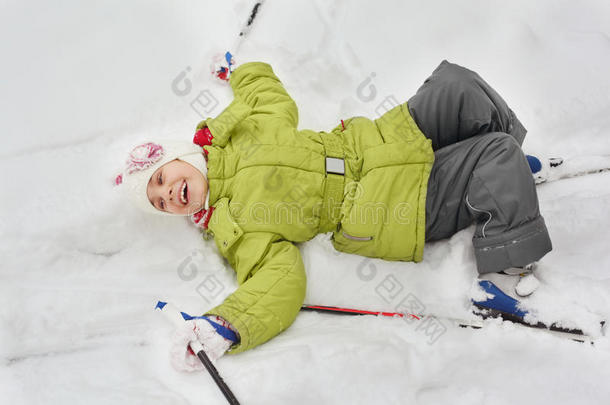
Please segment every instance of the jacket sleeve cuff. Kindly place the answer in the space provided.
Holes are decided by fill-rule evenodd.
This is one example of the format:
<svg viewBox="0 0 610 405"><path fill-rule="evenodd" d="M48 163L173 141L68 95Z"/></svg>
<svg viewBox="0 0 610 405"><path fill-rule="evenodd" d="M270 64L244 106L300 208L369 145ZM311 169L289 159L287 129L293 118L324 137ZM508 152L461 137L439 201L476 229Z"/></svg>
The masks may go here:
<svg viewBox="0 0 610 405"><path fill-rule="evenodd" d="M208 119L198 124L197 129L202 129L205 125L209 128L213 136L212 145L216 145L222 147L226 145L233 129L239 122L243 120L251 114L251 108L238 98L235 98L217 117Z"/></svg>

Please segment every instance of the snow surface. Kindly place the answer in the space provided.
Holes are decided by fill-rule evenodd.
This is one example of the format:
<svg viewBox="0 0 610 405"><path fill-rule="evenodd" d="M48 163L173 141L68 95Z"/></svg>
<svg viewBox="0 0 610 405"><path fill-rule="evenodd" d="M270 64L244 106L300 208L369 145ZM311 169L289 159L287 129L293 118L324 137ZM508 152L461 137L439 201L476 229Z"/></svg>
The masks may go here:
<svg viewBox="0 0 610 405"><path fill-rule="evenodd" d="M205 242L185 219L150 217L133 209L111 185L129 148L150 136L189 138L201 115L190 104L202 92L213 97L203 116L216 116L232 99L230 88L212 81L207 72L211 56L232 46L253 2L181 1L30 2L5 0L0 6L0 50L2 146L0 156L1 186L0 397L5 404L138 403L152 404L225 403L207 374L174 372L167 358L172 327L153 308L157 299L168 299L188 312L200 313L219 302L235 288L234 274L210 241ZM477 71L501 93L529 130L524 151L564 157L610 153L610 24L610 3L602 1L339 1L268 1L264 4L251 33L236 54L238 61L269 61L300 108L300 128L331 129L343 118L359 115L375 118L387 96L404 102L444 58ZM466 404L610 403L610 340L601 335L593 347L491 320L483 330L461 329L446 318L467 317L469 297L478 295L469 228L449 240L428 244L423 263L386 262L335 252L325 233L300 246L308 273L307 303L393 310L407 297L429 314L439 314L444 334L431 336L415 324L397 318L346 317L303 312L289 329L255 350L219 359L218 368L243 404L369 404L373 403ZM608 251L610 191L610 172L540 185L539 199L555 248L538 265L542 285L526 304L539 308L539 318L570 321L594 334L599 318L610 319L610 255ZM172 83L183 72L191 83L190 92L182 96ZM369 100L357 91L367 79L377 93Z"/></svg>

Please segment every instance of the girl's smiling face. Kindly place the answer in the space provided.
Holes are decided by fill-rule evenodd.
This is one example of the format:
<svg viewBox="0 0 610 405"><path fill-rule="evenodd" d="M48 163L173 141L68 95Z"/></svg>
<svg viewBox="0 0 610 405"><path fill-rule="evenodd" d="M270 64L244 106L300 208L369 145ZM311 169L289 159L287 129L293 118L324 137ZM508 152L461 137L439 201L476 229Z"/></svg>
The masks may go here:
<svg viewBox="0 0 610 405"><path fill-rule="evenodd" d="M201 210L204 206L205 199L208 188L207 180L200 171L190 164L186 162L176 159L162 166L154 172L149 181L147 187L147 196L152 205L159 210L174 214L186 214L191 215Z"/></svg>

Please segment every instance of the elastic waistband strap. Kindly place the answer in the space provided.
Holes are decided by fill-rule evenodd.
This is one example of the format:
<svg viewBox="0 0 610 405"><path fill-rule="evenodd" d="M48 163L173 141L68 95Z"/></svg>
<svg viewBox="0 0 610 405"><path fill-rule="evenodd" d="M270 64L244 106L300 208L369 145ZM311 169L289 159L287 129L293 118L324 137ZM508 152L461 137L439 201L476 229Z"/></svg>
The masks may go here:
<svg viewBox="0 0 610 405"><path fill-rule="evenodd" d="M324 145L326 158L325 161L325 168L326 174L323 203L319 231L322 233L334 231L339 220L340 209L343 201L343 195L345 179L344 176L345 170L343 145L339 135L332 133L320 133Z"/></svg>

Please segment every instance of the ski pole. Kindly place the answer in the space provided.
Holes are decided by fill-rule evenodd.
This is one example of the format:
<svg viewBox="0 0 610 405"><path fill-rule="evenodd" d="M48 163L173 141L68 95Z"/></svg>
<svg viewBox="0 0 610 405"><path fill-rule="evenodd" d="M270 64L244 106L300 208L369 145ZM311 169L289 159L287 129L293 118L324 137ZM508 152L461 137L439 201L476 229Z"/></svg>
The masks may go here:
<svg viewBox="0 0 610 405"><path fill-rule="evenodd" d="M244 39L248 34L252 27L254 21L264 2L264 0L259 0L261 1L256 1L251 11L248 19L240 31L231 51L237 53L242 44Z"/></svg>
<svg viewBox="0 0 610 405"><path fill-rule="evenodd" d="M239 405L238 401L228 386L224 381L211 361L205 352L201 344L198 340L194 340L188 343L190 347L197 356L227 400L232 405ZM173 304L159 301L155 308L161 311L165 315L168 320L178 327L182 325L185 320L181 312Z"/></svg>
<svg viewBox="0 0 610 405"><path fill-rule="evenodd" d="M250 12L248 19L242 27L229 50L222 53L215 54L212 59L213 61L210 67L211 69L211 73L216 77L222 80L229 81L226 75L232 73L233 61L233 54L237 53L251 29L254 21L260 10L265 0L258 0L254 5ZM226 63L221 60L226 61L227 67L216 65L219 63Z"/></svg>
<svg viewBox="0 0 610 405"><path fill-rule="evenodd" d="M399 317L408 317L420 320L421 315L417 315L409 313L389 312L373 311L329 306L311 305L302 305L301 310L307 311L326 312L343 314L350 315L372 315L392 317L398 316Z"/></svg>

